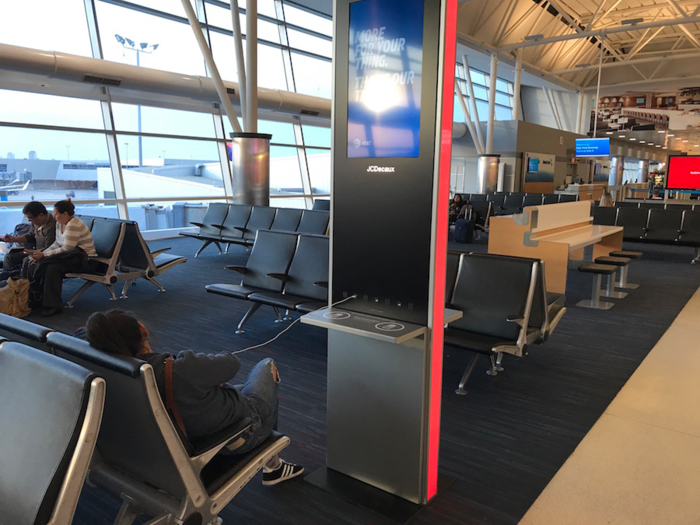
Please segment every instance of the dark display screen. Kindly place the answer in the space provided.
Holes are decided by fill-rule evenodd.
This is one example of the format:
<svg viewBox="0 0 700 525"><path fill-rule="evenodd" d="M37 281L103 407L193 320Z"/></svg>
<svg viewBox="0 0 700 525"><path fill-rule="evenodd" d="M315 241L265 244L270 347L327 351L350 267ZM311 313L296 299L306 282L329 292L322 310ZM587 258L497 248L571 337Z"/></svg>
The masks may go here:
<svg viewBox="0 0 700 525"><path fill-rule="evenodd" d="M348 157L365 158L418 157L419 152L422 68L424 0L385 0L381 2L366 0L350 4L348 80L348 140L347 151Z"/></svg>

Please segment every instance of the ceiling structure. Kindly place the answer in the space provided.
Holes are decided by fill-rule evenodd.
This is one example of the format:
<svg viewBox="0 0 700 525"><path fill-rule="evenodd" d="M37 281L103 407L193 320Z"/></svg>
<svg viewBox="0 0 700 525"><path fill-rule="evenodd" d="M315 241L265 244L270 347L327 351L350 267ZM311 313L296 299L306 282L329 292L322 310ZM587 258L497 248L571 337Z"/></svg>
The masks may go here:
<svg viewBox="0 0 700 525"><path fill-rule="evenodd" d="M458 39L461 43L499 54L500 59L513 64L516 52L521 52L525 70L568 89L591 91L597 88L599 66L602 60L601 94L644 90L677 89L700 84L700 6L700 0L460 0L458 20Z"/></svg>

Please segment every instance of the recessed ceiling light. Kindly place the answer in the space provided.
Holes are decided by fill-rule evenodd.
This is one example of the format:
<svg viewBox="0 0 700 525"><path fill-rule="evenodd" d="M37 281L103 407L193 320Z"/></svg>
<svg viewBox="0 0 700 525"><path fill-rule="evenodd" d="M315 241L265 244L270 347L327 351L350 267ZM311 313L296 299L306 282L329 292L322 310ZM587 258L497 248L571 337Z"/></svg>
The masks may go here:
<svg viewBox="0 0 700 525"><path fill-rule="evenodd" d="M664 150L665 150L669 149L666 147L661 148Z"/></svg>
<svg viewBox="0 0 700 525"><path fill-rule="evenodd" d="M659 130L658 133L663 134L666 132L662 130Z"/></svg>
<svg viewBox="0 0 700 525"><path fill-rule="evenodd" d="M686 140L681 141L684 143L688 143L688 142L687 138Z"/></svg>
<svg viewBox="0 0 700 525"><path fill-rule="evenodd" d="M674 137L674 135L672 134L668 134L668 137Z"/></svg>
<svg viewBox="0 0 700 525"><path fill-rule="evenodd" d="M625 138L625 135L619 135L618 138Z"/></svg>
<svg viewBox="0 0 700 525"><path fill-rule="evenodd" d="M612 135L614 133L610 131L605 133L608 135Z"/></svg>
<svg viewBox="0 0 700 525"><path fill-rule="evenodd" d="M697 145L693 146L697 148L700 147L700 144L696 144Z"/></svg>
<svg viewBox="0 0 700 525"><path fill-rule="evenodd" d="M628 140L632 141L636 141L637 139L633 137Z"/></svg>
<svg viewBox="0 0 700 525"><path fill-rule="evenodd" d="M639 140L640 144L644 144L646 142L644 141L640 141Z"/></svg>
<svg viewBox="0 0 700 525"><path fill-rule="evenodd" d="M662 146L660 145L656 145L657 148L660 148Z"/></svg>

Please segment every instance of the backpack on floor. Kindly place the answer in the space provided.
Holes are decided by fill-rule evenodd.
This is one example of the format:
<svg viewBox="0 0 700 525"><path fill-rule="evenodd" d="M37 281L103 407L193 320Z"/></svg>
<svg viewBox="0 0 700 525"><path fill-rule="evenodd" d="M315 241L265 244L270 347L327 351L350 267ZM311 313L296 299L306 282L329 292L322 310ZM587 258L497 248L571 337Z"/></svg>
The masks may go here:
<svg viewBox="0 0 700 525"><path fill-rule="evenodd" d="M472 243L474 235L474 229L475 225L473 220L462 219L458 219L455 223L454 236L454 241L458 243Z"/></svg>
<svg viewBox="0 0 700 525"><path fill-rule="evenodd" d="M0 312L11 316L20 318L25 317L31 313L31 309L28 307L29 281L26 279L19 279L11 278L7 280L7 285L0 289Z"/></svg>

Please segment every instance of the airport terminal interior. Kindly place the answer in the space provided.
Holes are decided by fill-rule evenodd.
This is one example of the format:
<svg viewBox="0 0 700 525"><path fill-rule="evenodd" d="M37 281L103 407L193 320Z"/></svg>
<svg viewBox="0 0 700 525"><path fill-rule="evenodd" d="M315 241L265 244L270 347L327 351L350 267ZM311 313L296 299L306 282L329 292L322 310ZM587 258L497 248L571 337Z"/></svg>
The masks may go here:
<svg viewBox="0 0 700 525"><path fill-rule="evenodd" d="M3 265L0 303L0 524L379 524L659 525L700 523L700 382L700 172L700 0L0 0L0 224ZM185 383L201 402L234 405L252 391L240 386L270 357L279 371L276 428L257 409L195 439L182 397ZM103 349L86 323L93 313L122 309L145 327L152 352L177 357L160 361L130 351L119 328ZM205 387L179 375L188 352L235 355L242 365L234 377L222 377L225 361ZM56 239L43 245L50 212L56 216ZM57 285L63 307L51 302ZM261 424L268 432L253 445Z"/></svg>

